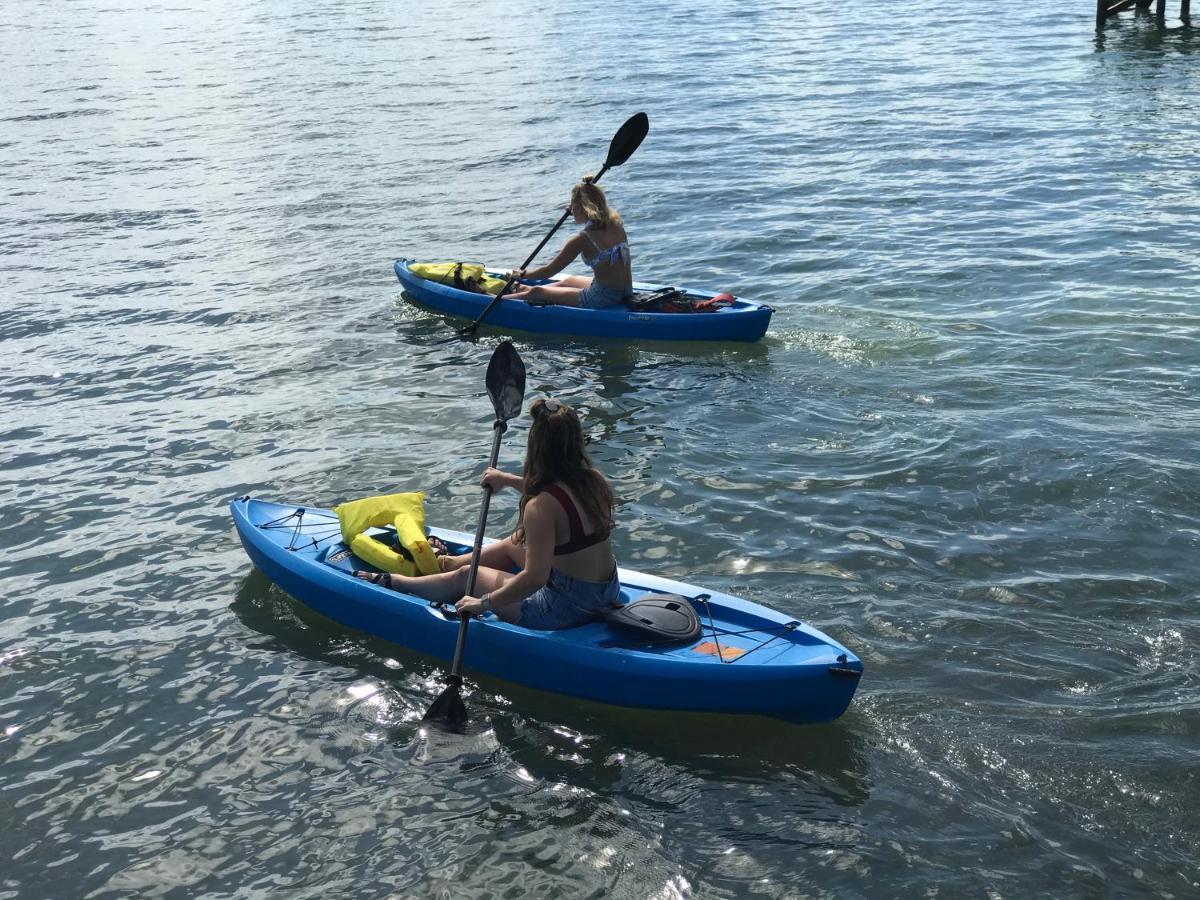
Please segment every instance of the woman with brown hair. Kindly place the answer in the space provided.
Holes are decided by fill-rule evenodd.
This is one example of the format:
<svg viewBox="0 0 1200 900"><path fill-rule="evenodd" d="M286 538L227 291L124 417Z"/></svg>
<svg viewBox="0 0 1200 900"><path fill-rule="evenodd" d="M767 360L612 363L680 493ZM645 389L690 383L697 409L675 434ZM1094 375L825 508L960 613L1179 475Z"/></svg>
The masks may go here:
<svg viewBox="0 0 1200 900"><path fill-rule="evenodd" d="M553 399L539 399L531 405L532 425L529 432L523 474L519 476L488 468L480 481L495 492L506 487L521 491L519 522L512 536L482 547L476 581L479 597L465 595L471 555L441 557L442 574L412 577L356 571L355 575L435 602L454 603L460 615L473 615L491 611L504 621L534 629L553 630L586 624L619 602L619 583L610 541L615 500L607 481L589 459L579 418L572 408Z"/></svg>

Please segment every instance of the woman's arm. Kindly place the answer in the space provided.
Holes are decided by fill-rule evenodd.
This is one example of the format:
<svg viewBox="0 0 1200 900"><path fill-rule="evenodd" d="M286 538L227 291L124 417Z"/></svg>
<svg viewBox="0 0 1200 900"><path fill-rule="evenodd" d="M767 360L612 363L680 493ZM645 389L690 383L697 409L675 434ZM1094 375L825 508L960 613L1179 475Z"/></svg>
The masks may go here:
<svg viewBox="0 0 1200 900"><path fill-rule="evenodd" d="M517 605L547 583L553 558L555 533L554 522L553 498L543 494L531 499L526 505L522 518L525 530L525 566L521 571L490 593L489 602L493 608ZM481 611L479 598L464 596L456 605L456 610L469 614L476 614Z"/></svg>
<svg viewBox="0 0 1200 900"><path fill-rule="evenodd" d="M577 234L566 242L557 256L549 263L539 268L526 270L524 278L534 280L548 278L560 272L580 254L583 239L581 234Z"/></svg>
<svg viewBox="0 0 1200 900"><path fill-rule="evenodd" d="M524 477L507 473L489 466L482 475L480 485L492 488L492 492L497 492L506 487L522 492L524 488Z"/></svg>

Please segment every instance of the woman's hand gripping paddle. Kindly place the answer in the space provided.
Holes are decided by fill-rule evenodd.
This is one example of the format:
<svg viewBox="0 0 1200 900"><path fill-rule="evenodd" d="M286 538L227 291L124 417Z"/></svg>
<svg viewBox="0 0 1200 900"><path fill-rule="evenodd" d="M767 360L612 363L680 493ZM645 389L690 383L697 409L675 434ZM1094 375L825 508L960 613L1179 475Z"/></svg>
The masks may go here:
<svg viewBox="0 0 1200 900"><path fill-rule="evenodd" d="M493 425L494 434L489 466L496 467L502 434L507 430L507 421L520 414L525 390L526 374L524 364L510 341L504 341L495 350L489 363L486 376L486 387L496 415ZM440 721L455 729L461 729L468 721L468 714L461 695L463 659L470 616L465 615L461 618L450 675L449 684L429 708L423 717L424 721ZM469 596L474 593L482 545L492 490L485 485L475 536L466 591Z"/></svg>
<svg viewBox="0 0 1200 900"><path fill-rule="evenodd" d="M648 132L649 124L647 114L637 113L626 121L612 139L605 163L593 180L598 182L605 172L626 162L641 144ZM515 282L510 276L503 287L471 324L457 332L456 337L473 337L484 320L492 310L509 291ZM527 268L550 239L572 213L567 210L521 266L521 270Z"/></svg>

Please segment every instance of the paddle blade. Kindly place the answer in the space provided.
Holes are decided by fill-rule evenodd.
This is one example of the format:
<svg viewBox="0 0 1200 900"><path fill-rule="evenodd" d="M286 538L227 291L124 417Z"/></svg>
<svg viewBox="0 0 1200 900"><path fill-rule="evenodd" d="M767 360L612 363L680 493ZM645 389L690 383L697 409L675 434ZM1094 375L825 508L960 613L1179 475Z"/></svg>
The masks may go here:
<svg viewBox="0 0 1200 900"><path fill-rule="evenodd" d="M427 722L437 722L456 730L460 730L464 728L468 720L468 713L461 696L461 682L452 678L451 683L439 696L428 709L421 720Z"/></svg>
<svg viewBox="0 0 1200 900"><path fill-rule="evenodd" d="M510 341L503 341L497 347L490 360L486 376L487 391L499 421L507 421L520 414L526 386L526 371L522 360Z"/></svg>
<svg viewBox="0 0 1200 900"><path fill-rule="evenodd" d="M642 111L627 119L612 139L605 164L606 169L619 166L628 160L641 144L648 132L649 125L648 116Z"/></svg>

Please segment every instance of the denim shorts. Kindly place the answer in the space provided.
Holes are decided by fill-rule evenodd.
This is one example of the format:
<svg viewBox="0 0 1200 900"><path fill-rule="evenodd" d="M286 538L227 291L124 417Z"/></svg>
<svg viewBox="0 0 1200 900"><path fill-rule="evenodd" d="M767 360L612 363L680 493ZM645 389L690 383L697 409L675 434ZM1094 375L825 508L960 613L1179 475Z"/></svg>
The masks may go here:
<svg viewBox="0 0 1200 900"><path fill-rule="evenodd" d="M593 279L592 283L581 291L579 295L579 307L587 309L603 309L622 305L627 297L631 296L631 292L618 288L612 288L604 285Z"/></svg>
<svg viewBox="0 0 1200 900"><path fill-rule="evenodd" d="M616 570L607 582L594 582L577 579L552 567L547 584L522 602L518 624L527 628L539 630L556 630L579 626L595 620L607 610L619 602L620 585Z"/></svg>

